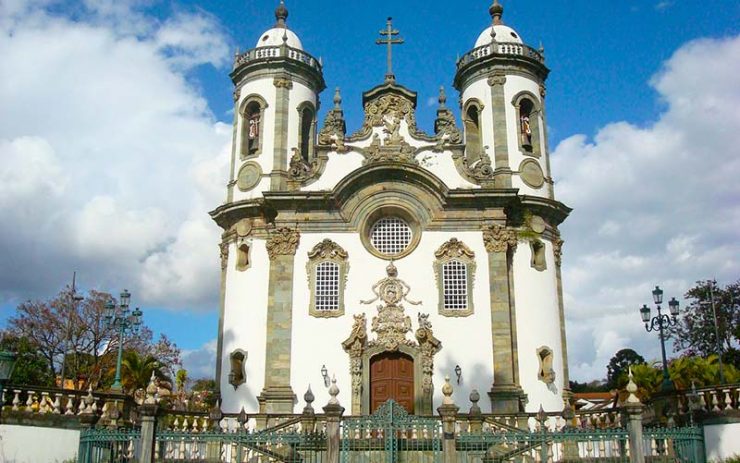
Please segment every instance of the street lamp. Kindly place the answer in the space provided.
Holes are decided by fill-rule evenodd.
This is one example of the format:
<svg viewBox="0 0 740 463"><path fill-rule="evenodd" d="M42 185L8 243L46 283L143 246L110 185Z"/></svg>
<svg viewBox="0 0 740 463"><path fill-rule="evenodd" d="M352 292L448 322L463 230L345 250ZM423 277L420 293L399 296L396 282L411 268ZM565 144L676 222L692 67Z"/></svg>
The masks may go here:
<svg viewBox="0 0 740 463"><path fill-rule="evenodd" d="M119 304L117 307L113 301L108 302L105 307L105 317L107 326L118 330L118 336L119 340L115 379L111 389L117 392L122 392L121 375L121 368L124 336L128 332L132 334L138 334L141 326L143 313L138 307L129 315L129 307L131 295L126 289L120 294Z"/></svg>
<svg viewBox="0 0 740 463"><path fill-rule="evenodd" d="M647 332L658 330L661 343L663 374L663 380L661 388L664 391L669 391L673 389L673 384L670 379L668 371L666 354L664 329L671 326L675 326L677 323L676 317L679 312L679 303L674 297L668 302L670 317L666 314L661 313L661 305L663 301L663 291L657 285L652 292L654 302L657 309L657 315L651 319L651 309L646 305L639 309L642 321L645 323L645 328Z"/></svg>

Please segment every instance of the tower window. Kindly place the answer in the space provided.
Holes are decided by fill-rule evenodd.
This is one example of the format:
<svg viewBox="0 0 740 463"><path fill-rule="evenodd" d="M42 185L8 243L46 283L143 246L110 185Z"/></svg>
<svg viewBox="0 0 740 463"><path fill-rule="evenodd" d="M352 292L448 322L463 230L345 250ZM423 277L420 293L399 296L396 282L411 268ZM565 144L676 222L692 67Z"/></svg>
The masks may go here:
<svg viewBox="0 0 740 463"><path fill-rule="evenodd" d="M241 140L240 153L242 158L256 156L261 153L262 142L264 134L264 113L267 106L263 99L257 95L250 95L245 99L240 111L241 117L241 129L240 134Z"/></svg>
<svg viewBox="0 0 740 463"><path fill-rule="evenodd" d="M314 133L315 121L314 112L311 106L307 102L299 108L300 128L300 132L299 147L301 156L305 162L310 162L313 156Z"/></svg>
<svg viewBox="0 0 740 463"><path fill-rule="evenodd" d="M520 148L523 154L535 156L540 156L541 152L540 143L540 113L539 100L531 92L523 92L514 97L513 104L517 110L518 120L518 138Z"/></svg>
<svg viewBox="0 0 740 463"><path fill-rule="evenodd" d="M452 260L442 265L443 274L442 278L443 284L443 302L445 310L466 310L468 297L467 290L467 269L466 265L456 260Z"/></svg>
<svg viewBox="0 0 740 463"><path fill-rule="evenodd" d="M373 226L370 233L370 239L371 243L376 250L383 254L390 255L400 254L408 247L412 240L413 235L411 227L403 220L397 217L385 217L377 221Z"/></svg>
<svg viewBox="0 0 740 463"><path fill-rule="evenodd" d="M521 144L524 149L531 152L532 150L532 121L531 121L533 105L529 99L523 99L520 103L520 132Z"/></svg>
<svg viewBox="0 0 740 463"><path fill-rule="evenodd" d="M481 105L474 100L468 103L464 113L464 121L467 164L471 166L481 159L482 155L482 146L481 123L480 119L481 113Z"/></svg>
<svg viewBox="0 0 740 463"><path fill-rule="evenodd" d="M435 253L436 261L434 265L435 274L439 291L439 313L444 316L457 317L467 316L473 314L473 305L472 290L476 265L474 252L467 246L456 238L452 238L441 246Z"/></svg>
<svg viewBox="0 0 740 463"><path fill-rule="evenodd" d="M338 317L344 315L344 292L349 266L347 253L341 246L329 239L326 239L316 245L308 254L307 270L309 278L309 288L311 292L309 314L315 317L325 318L330 317Z"/></svg>
<svg viewBox="0 0 740 463"><path fill-rule="evenodd" d="M316 266L315 303L315 308L318 311L333 310L338 310L339 306L339 265L333 262L325 261Z"/></svg>

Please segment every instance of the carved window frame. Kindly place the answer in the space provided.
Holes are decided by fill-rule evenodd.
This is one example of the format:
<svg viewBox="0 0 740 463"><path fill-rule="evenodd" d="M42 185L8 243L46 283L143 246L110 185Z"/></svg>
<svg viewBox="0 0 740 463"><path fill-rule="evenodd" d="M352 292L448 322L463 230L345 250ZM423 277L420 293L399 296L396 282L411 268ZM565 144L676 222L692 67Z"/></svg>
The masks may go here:
<svg viewBox="0 0 740 463"><path fill-rule="evenodd" d="M257 94L250 94L242 101L239 107L239 116L240 126L239 131L240 141L239 145L240 157L241 160L255 158L262 154L262 150L263 146L265 129L265 115L268 104L264 98ZM258 137L257 150L253 153L248 153L248 146L249 116L248 109L256 103L259 107L260 120Z"/></svg>
<svg viewBox="0 0 740 463"><path fill-rule="evenodd" d="M539 380L548 385L553 384L556 378L556 373L553 366L554 358L554 353L552 349L546 346L541 346L536 350L538 361L538 380Z"/></svg>
<svg viewBox="0 0 740 463"><path fill-rule="evenodd" d="M242 272L247 270L252 267L252 253L253 243L251 239L240 239L237 244L236 249L236 270Z"/></svg>
<svg viewBox="0 0 740 463"><path fill-rule="evenodd" d="M532 156L538 158L542 155L541 139L542 137L541 102L539 98L529 91L522 91L515 95L512 100L512 104L515 108L516 113L517 143L522 154ZM531 149L527 149L524 144L522 139L521 126L522 111L521 107L524 100L528 100L532 106L529 115L529 119L531 134Z"/></svg>
<svg viewBox="0 0 740 463"><path fill-rule="evenodd" d="M529 241L531 253L532 253L530 263L531 267L540 272L545 271L547 268L546 252L547 252L546 246L544 242L538 239L533 239ZM538 256L542 258L538 260Z"/></svg>
<svg viewBox="0 0 740 463"><path fill-rule="evenodd" d="M297 106L298 118L298 151L305 162L311 162L315 156L315 146L317 123L317 111L315 105L309 101L305 101ZM307 146L308 152L304 154L303 149L304 138L305 134L303 129L305 113L306 110L310 111L311 115L311 120L309 129Z"/></svg>
<svg viewBox="0 0 740 463"><path fill-rule="evenodd" d="M476 267L475 256L474 252L466 245L456 238L452 238L441 246L435 253L434 269L436 282L438 290L438 313L443 316L450 317L467 317L474 313L473 293ZM466 285L467 307L464 309L447 309L445 303L445 293L444 266L452 261L456 261L464 265L466 269Z"/></svg>
<svg viewBox="0 0 740 463"><path fill-rule="evenodd" d="M471 98L465 102L461 116L463 122L465 149L465 158L467 161L469 166L471 166L483 158L484 147L483 142L482 119L484 104L476 98ZM470 120L468 114L471 108L475 108L478 119L476 129L477 129L478 143L478 153L472 153L469 141L471 127L470 126L474 124L474 121Z"/></svg>
<svg viewBox="0 0 740 463"><path fill-rule="evenodd" d="M344 296L349 268L348 253L339 245L330 239L326 239L316 245L308 254L307 270L309 291L310 292L309 315L318 318L334 318L343 316L345 313L345 298ZM320 310L316 308L317 298L316 290L318 269L319 265L326 262L330 262L338 265L338 305L336 310Z"/></svg>

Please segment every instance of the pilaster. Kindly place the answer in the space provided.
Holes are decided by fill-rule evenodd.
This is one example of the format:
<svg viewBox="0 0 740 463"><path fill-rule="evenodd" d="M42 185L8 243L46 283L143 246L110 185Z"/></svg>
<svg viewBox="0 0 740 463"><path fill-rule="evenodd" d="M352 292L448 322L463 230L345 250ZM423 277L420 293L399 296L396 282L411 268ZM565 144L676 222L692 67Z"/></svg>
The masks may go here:
<svg viewBox="0 0 740 463"><path fill-rule="evenodd" d="M234 106L234 113L232 133L232 146L230 170L229 181L227 185L227 195L226 202L229 203L233 202L234 191L234 187L236 184L236 170L237 148L237 142L239 119L239 101L241 93L241 88L237 87L233 92Z"/></svg>
<svg viewBox="0 0 740 463"><path fill-rule="evenodd" d="M540 90L541 101L540 108L540 124L542 133L541 150L541 154L545 161L546 170L546 187L548 190L548 197L553 200L555 199L554 192L554 183L552 177L552 173L550 165L550 157L548 136L545 106L546 88L544 83L540 83Z"/></svg>
<svg viewBox="0 0 740 463"><path fill-rule="evenodd" d="M494 148L494 183L497 188L510 188L512 184L511 181L512 172L509 164L507 124L506 117L506 105L504 93L504 85L506 81L506 77L500 73L496 73L487 80L491 88L491 112L493 120Z"/></svg>
<svg viewBox="0 0 740 463"><path fill-rule="evenodd" d="M220 396L221 388L221 380L223 353L223 341L225 309L225 304L226 282L230 241L224 240L219 246L220 254L221 268L220 301L217 348L216 371L215 377L216 391L217 396Z"/></svg>
<svg viewBox="0 0 740 463"><path fill-rule="evenodd" d="M265 386L258 399L260 406L260 413L292 413L296 397L290 385L291 375L291 347L294 258L300 239L299 231L287 227L278 229L271 234L266 245L270 260L266 335Z"/></svg>
<svg viewBox="0 0 740 463"><path fill-rule="evenodd" d="M524 394L518 382L518 364L516 354L515 323L515 309L511 289L510 258L517 246L517 237L515 231L499 225L492 225L483 230L484 243L488 253L491 317L491 324L494 380L489 394L493 413L514 413L519 411Z"/></svg>
<svg viewBox="0 0 740 463"><path fill-rule="evenodd" d="M566 404L570 404L572 397L572 393L569 387L569 373L566 334L563 295L561 269L563 240L556 236L553 240L552 244L556 271L558 304L560 328L561 346L563 373L563 398Z"/></svg>
<svg viewBox="0 0 740 463"><path fill-rule="evenodd" d="M281 77L276 77L273 82L276 89L275 122L273 134L274 143L273 160L273 169L271 175L271 190L284 190L287 188L288 172L288 144L289 110L290 94L293 84L288 75Z"/></svg>

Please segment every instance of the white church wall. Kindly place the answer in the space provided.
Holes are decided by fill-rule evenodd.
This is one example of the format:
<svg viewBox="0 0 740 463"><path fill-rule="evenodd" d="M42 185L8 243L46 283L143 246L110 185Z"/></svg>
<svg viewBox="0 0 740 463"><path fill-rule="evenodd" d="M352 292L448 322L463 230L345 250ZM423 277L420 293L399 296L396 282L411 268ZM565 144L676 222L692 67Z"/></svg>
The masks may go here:
<svg viewBox="0 0 740 463"><path fill-rule="evenodd" d="M238 412L243 405L248 413L254 413L258 411L256 396L260 394L264 385L266 332L266 313L268 302L269 262L264 240L253 240L251 248L251 267L244 271L236 271L236 244L230 244L226 284L222 365L220 382L223 401L222 407L225 412ZM228 382L230 367L229 355L237 349L241 349L247 352L246 367L246 383L241 385L235 390Z"/></svg>
<svg viewBox="0 0 740 463"><path fill-rule="evenodd" d="M528 243L520 242L515 253L513 265L517 336L520 383L528 398L527 411L537 412L541 404L548 411L562 411L563 372L560 324L555 266L551 243L545 240L547 269L541 272L531 267L531 250ZM556 375L555 382L550 387L538 379L539 362L537 358L537 349L545 345L553 351L553 369Z"/></svg>
<svg viewBox="0 0 740 463"><path fill-rule="evenodd" d="M359 152L350 152L342 154L334 152L330 152L326 167L323 173L317 181L301 189L304 191L330 191L345 177L353 171L361 167L365 158Z"/></svg>
<svg viewBox="0 0 740 463"><path fill-rule="evenodd" d="M421 166L425 168L442 180L448 188L473 189L481 188L480 186L466 180L460 175L456 167L450 151L445 151L440 153L436 153L431 150L421 152L416 158Z"/></svg>
<svg viewBox="0 0 740 463"><path fill-rule="evenodd" d="M0 462L7 463L56 463L76 460L78 450L80 430L1 424L0 428Z"/></svg>
<svg viewBox="0 0 740 463"><path fill-rule="evenodd" d="M467 399L471 389L477 388L483 395L491 388L492 362L487 257L480 232L425 232L416 250L408 256L396 262L400 278L412 288L408 298L423 302L419 307L404 302L406 314L412 318L412 331L418 327L418 313L428 313L436 337L442 341L443 347L436 357L433 379L434 385L434 407L440 406L442 398L441 389L446 374L450 376L456 389L455 397ZM294 278L292 357L292 386L300 399L310 383L316 398L316 404L325 404L329 397L319 372L325 364L331 376L335 374L340 391L339 400L347 409L351 403L351 381L348 356L340 345L349 336L353 322L353 315L365 312L369 329L378 304L360 305L359 300L373 298L372 286L386 276L387 261L374 257L367 251L356 233L328 234L303 234L296 256L296 270ZM310 295L306 270L307 252L325 238L331 239L348 251L350 265L345 295L345 316L333 319L320 319L309 316ZM434 253L444 242L456 236L476 253L477 267L474 288L474 315L462 318L444 317L438 314L438 292L433 267ZM463 381L457 386L454 368L459 364L463 372ZM368 333L371 340L375 338L374 333ZM408 339L413 339L413 333L409 333Z"/></svg>

